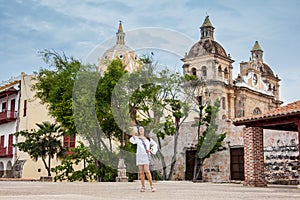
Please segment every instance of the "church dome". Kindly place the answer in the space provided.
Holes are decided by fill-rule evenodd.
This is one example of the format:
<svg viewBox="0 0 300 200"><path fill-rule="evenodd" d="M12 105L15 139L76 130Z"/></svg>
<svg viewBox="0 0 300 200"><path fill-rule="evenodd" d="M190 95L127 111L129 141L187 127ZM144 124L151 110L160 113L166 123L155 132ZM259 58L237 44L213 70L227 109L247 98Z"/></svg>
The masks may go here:
<svg viewBox="0 0 300 200"><path fill-rule="evenodd" d="M124 69L129 72L133 72L138 66L138 62L139 58L137 54L129 47L125 45L125 41L124 36L125 38L125 32L124 34L123 29L121 21L120 22L117 34L116 32L116 36L117 40L115 45L106 51L103 55L99 60L98 71L103 72L107 70L107 67L112 60L116 59L120 59L124 66Z"/></svg>
<svg viewBox="0 0 300 200"><path fill-rule="evenodd" d="M186 56L186 58L190 58L202 56L207 55L215 55L226 59L230 59L223 47L217 42L214 39L214 29L215 29L209 19L209 15L208 17L207 15L203 23L200 28L201 32L201 36L200 41L193 45L189 52Z"/></svg>
<svg viewBox="0 0 300 200"><path fill-rule="evenodd" d="M263 63L263 67L261 71L263 72L263 76L264 75L275 77L273 71L272 70L267 64Z"/></svg>
<svg viewBox="0 0 300 200"><path fill-rule="evenodd" d="M206 55L213 54L226 58L228 58L227 54L223 47L217 42L213 40L209 40L209 39L207 40L201 40L192 46L187 56L188 58L201 56Z"/></svg>

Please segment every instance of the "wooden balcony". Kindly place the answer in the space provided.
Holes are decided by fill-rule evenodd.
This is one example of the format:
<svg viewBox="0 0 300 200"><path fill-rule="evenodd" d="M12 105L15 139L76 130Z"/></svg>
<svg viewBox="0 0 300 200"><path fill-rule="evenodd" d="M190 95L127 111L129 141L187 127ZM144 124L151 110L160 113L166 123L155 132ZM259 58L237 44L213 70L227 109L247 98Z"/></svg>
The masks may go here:
<svg viewBox="0 0 300 200"><path fill-rule="evenodd" d="M0 113L0 124L6 123L9 122L14 121L16 120L18 115L17 116L17 111L13 111L7 110L9 111L1 112Z"/></svg>
<svg viewBox="0 0 300 200"><path fill-rule="evenodd" d="M13 157L13 147L0 147L0 157Z"/></svg>

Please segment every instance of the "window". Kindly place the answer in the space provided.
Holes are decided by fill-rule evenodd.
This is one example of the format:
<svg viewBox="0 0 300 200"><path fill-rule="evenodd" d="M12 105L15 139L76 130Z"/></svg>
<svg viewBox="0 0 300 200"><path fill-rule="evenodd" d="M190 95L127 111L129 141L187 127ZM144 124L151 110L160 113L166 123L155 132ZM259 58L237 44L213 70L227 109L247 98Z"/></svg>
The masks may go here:
<svg viewBox="0 0 300 200"><path fill-rule="evenodd" d="M253 112L254 115L261 114L261 110L257 107L256 107Z"/></svg>
<svg viewBox="0 0 300 200"><path fill-rule="evenodd" d="M268 86L268 90L271 91L272 89L272 87L270 83Z"/></svg>
<svg viewBox="0 0 300 200"><path fill-rule="evenodd" d="M218 75L219 79L223 80L222 79L222 69L220 65L218 68Z"/></svg>
<svg viewBox="0 0 300 200"><path fill-rule="evenodd" d="M6 112L6 102L5 102L3 103L2 104L2 112Z"/></svg>
<svg viewBox="0 0 300 200"><path fill-rule="evenodd" d="M207 75L207 69L204 65L202 68L202 76L206 77Z"/></svg>
<svg viewBox="0 0 300 200"><path fill-rule="evenodd" d="M0 148L3 147L4 147L4 143L5 135L2 135L0 138Z"/></svg>
<svg viewBox="0 0 300 200"><path fill-rule="evenodd" d="M202 105L202 96L197 96L196 98L198 105Z"/></svg>
<svg viewBox="0 0 300 200"><path fill-rule="evenodd" d="M229 73L227 68L225 68L224 71L224 77L227 81L229 78Z"/></svg>
<svg viewBox="0 0 300 200"><path fill-rule="evenodd" d="M192 68L191 72L193 76L197 76L196 68Z"/></svg>
<svg viewBox="0 0 300 200"><path fill-rule="evenodd" d="M222 97L221 100L222 109L226 109L226 104L225 97Z"/></svg>
<svg viewBox="0 0 300 200"><path fill-rule="evenodd" d="M27 114L27 100L24 100L24 105L23 116L24 118Z"/></svg>
<svg viewBox="0 0 300 200"><path fill-rule="evenodd" d="M15 99L12 99L11 102L11 107L10 109L13 113L15 110Z"/></svg>
<svg viewBox="0 0 300 200"><path fill-rule="evenodd" d="M75 146L75 136L65 135L63 139L63 146L69 149L72 148L76 147Z"/></svg>
<svg viewBox="0 0 300 200"><path fill-rule="evenodd" d="M8 143L8 147L12 147L13 145L13 136L15 135L11 134L10 133Z"/></svg>

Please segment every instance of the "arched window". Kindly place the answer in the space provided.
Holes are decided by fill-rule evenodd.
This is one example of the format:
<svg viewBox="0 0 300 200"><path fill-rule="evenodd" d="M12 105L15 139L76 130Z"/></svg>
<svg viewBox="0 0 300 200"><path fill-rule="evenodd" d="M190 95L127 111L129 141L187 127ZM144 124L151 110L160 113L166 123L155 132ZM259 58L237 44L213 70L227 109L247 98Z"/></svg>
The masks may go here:
<svg viewBox="0 0 300 200"><path fill-rule="evenodd" d="M270 83L268 86L268 90L271 91L272 89L272 87Z"/></svg>
<svg viewBox="0 0 300 200"><path fill-rule="evenodd" d="M12 165L11 161L8 161L7 164L6 170L12 170Z"/></svg>
<svg viewBox="0 0 300 200"><path fill-rule="evenodd" d="M204 65L202 68L202 76L206 78L207 76L207 69Z"/></svg>
<svg viewBox="0 0 300 200"><path fill-rule="evenodd" d="M224 77L227 81L229 78L229 73L227 68L225 68L224 71Z"/></svg>
<svg viewBox="0 0 300 200"><path fill-rule="evenodd" d="M4 166L3 162L0 162L0 171L3 171L4 170Z"/></svg>
<svg viewBox="0 0 300 200"><path fill-rule="evenodd" d="M193 67L191 70L191 75L196 76L197 76L197 72L196 68Z"/></svg>
<svg viewBox="0 0 300 200"><path fill-rule="evenodd" d="M261 110L257 107L253 110L253 114L256 115L261 114Z"/></svg>
<svg viewBox="0 0 300 200"><path fill-rule="evenodd" d="M218 75L219 79L223 80L222 79L222 69L220 65L218 68Z"/></svg>
<svg viewBox="0 0 300 200"><path fill-rule="evenodd" d="M263 73L264 72L263 67L260 67L260 72Z"/></svg>
<svg viewBox="0 0 300 200"><path fill-rule="evenodd" d="M225 111L226 107L226 101L225 97L222 97L221 99L221 103L222 109L224 109Z"/></svg>

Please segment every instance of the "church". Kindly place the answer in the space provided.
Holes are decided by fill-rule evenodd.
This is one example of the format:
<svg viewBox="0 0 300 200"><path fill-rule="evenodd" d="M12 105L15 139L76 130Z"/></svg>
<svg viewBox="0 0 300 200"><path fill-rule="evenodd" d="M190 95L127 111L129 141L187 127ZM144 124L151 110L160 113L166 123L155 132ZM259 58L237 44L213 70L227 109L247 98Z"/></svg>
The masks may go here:
<svg viewBox="0 0 300 200"><path fill-rule="evenodd" d="M184 74L194 75L202 81L199 87L203 87L203 81L205 84L204 89L200 90L205 92L197 94L203 103L211 103L219 98L221 107L219 112L218 125L220 134L226 131L227 135L223 143L223 147L214 155L206 161L203 171L203 179L207 181L218 182L227 182L237 180L244 180L244 152L243 129L232 124L234 119L246 116L250 116L268 112L273 109L278 108L283 103L279 98L280 79L266 63L264 63L263 56L264 52L258 41L255 41L253 46L250 50L251 56L248 62L240 62L239 74L235 79L233 76L233 61L231 57L219 43L214 39L214 27L207 15L204 21L200 28L200 40L193 45L189 52L182 60ZM284 146L293 146L297 140L297 133L288 132L282 133L270 130L264 132L265 166L280 163L280 169L274 170L269 167L265 170L266 176L269 182L275 182L283 177L288 180L296 179L299 175L297 171L292 166L297 164L294 160L288 160L295 157L299 153L291 151L282 153L276 150ZM192 158L195 151L192 146L186 149L182 164L185 169L185 179L187 179L192 170L193 163ZM267 160L268 154L284 154L281 160ZM192 136L195 131L191 130L189 132ZM272 149L270 153L267 149Z"/></svg>
<svg viewBox="0 0 300 200"><path fill-rule="evenodd" d="M197 77L199 83L197 92L193 94L204 105L213 103L216 99L220 99L220 109L217 120L218 128L218 133L222 133L226 132L227 134L222 146L218 151L205 161L202 175L203 181L218 182L244 181L244 152L243 127L235 126L233 123L234 119L247 116L257 115L268 112L281 106L283 102L279 99L280 83L280 78L275 74L270 66L263 59L264 52L258 41L254 41L253 47L250 49L250 57L249 61L239 63L239 73L237 77L233 77L233 65L234 61L231 56L220 43L215 40L214 35L215 28L211 22L209 16L206 16L203 23L200 28L200 38L191 48L188 52L181 60L183 63L182 69L184 74L188 74ZM298 136L296 132L283 131L265 130L263 135L264 141L265 177L269 183L283 182L287 182L298 179L299 173L295 167L297 163L298 152L297 147ZM195 113L190 115L181 128L182 136L179 136L177 160L172 180L192 180L194 167L194 158L196 153L197 131L192 125L197 119L197 114ZM138 57L129 47L125 45L125 35L121 21L116 35L117 39L116 45L106 51L103 56L99 59L98 69L100 72L105 70L105 63L110 60L118 58L122 61L127 71L132 72L138 65ZM293 149L295 150L282 151L280 149ZM270 155L277 155L276 159L270 157ZM171 154L165 158L171 160Z"/></svg>

